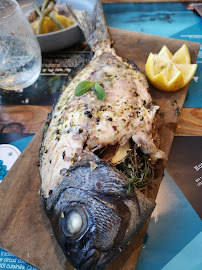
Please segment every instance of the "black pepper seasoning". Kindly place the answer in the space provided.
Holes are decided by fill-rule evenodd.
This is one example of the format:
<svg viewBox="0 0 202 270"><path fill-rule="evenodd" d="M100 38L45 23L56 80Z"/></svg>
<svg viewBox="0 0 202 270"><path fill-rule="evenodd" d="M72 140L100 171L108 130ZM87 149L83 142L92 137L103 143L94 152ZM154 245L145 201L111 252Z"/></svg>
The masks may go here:
<svg viewBox="0 0 202 270"><path fill-rule="evenodd" d="M84 113L88 118L92 118L93 117L91 112L89 111L85 111Z"/></svg>
<svg viewBox="0 0 202 270"><path fill-rule="evenodd" d="M83 133L83 128L79 128L79 134Z"/></svg>

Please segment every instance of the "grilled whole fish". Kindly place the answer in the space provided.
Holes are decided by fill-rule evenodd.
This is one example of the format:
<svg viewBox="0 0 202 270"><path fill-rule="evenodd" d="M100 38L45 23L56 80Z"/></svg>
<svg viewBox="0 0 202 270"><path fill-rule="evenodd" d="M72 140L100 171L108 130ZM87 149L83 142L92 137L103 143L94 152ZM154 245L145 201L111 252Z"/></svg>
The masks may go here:
<svg viewBox="0 0 202 270"><path fill-rule="evenodd" d="M123 145L132 138L145 154L153 155L157 158L166 158L165 153L158 149L152 139L152 123L158 107L153 105L145 77L138 69L117 55L111 44L109 36L103 16L101 4L97 0L92 15L85 12L79 17L78 21L85 35L87 40L95 54L89 65L76 76L62 94L47 121L40 151L41 196L44 207L50 220L56 237L68 260L78 269L102 269L127 246L130 241L153 211L155 203L138 191L133 190L130 194L126 194L127 178L112 166L95 155L94 151L103 147L116 144ZM96 98L94 91L89 91L81 96L75 96L75 87L82 81L99 82L105 90L107 98L103 101Z"/></svg>

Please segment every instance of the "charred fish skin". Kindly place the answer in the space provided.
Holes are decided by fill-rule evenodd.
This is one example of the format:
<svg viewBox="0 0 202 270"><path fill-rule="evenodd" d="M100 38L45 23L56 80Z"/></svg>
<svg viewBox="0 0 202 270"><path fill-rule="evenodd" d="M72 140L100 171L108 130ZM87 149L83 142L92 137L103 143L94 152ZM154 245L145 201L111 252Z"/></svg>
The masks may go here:
<svg viewBox="0 0 202 270"><path fill-rule="evenodd" d="M149 216L155 207L155 203L139 192L134 190L130 194L126 194L127 178L117 170L106 162L100 159L90 151L80 156L81 161L77 161L74 166L70 167L68 170L64 169L62 173L63 179L52 194L47 198L42 197L46 211L51 222L56 238L64 252L67 258L77 270L102 269L114 258L119 255ZM92 162L96 165L92 171Z"/></svg>

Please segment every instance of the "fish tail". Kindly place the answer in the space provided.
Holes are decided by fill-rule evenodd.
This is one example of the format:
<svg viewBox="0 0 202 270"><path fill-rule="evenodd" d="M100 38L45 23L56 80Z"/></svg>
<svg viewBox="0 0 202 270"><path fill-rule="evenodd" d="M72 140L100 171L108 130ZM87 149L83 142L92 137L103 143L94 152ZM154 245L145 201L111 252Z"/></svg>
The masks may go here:
<svg viewBox="0 0 202 270"><path fill-rule="evenodd" d="M86 39L93 52L94 51L98 50L96 49L105 48L111 48L111 39L108 30L106 22L102 5L100 1L96 0L94 6L92 10L84 11L73 11L70 5L67 5L69 11L73 18L79 26L83 32Z"/></svg>

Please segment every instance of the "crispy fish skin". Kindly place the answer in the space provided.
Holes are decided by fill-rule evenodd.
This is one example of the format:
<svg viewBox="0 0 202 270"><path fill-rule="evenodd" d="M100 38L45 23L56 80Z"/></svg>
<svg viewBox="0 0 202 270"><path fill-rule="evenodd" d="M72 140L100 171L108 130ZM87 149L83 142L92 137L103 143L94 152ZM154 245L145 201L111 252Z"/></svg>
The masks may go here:
<svg viewBox="0 0 202 270"><path fill-rule="evenodd" d="M106 162L100 159L91 152L81 153L81 160L76 162L71 168L62 171L63 180L56 188L53 194L48 197L45 201L45 208L53 227L54 233L67 258L76 269L90 269L101 270L127 246L129 242L145 221L153 210L156 204L144 196L141 192L133 190L130 194L126 194L125 187L127 184L127 178L117 170L113 168ZM74 213L78 213L82 218L82 224L78 232L72 233L68 230L71 217ZM96 167L92 172L90 162L96 163Z"/></svg>

